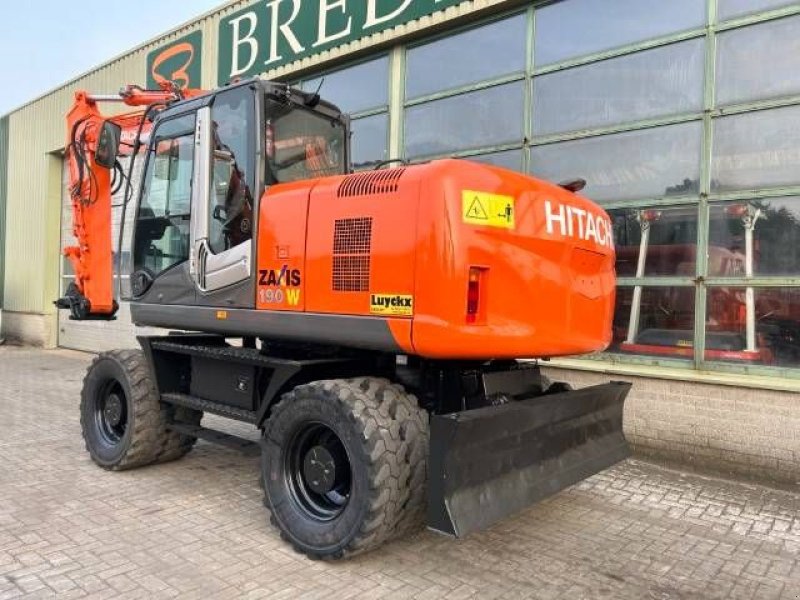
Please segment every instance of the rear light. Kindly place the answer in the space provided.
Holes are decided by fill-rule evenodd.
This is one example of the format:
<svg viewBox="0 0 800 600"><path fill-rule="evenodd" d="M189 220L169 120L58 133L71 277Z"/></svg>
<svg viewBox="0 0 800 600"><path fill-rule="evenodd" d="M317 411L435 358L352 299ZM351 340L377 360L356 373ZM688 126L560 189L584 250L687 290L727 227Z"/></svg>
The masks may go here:
<svg viewBox="0 0 800 600"><path fill-rule="evenodd" d="M725 213L729 216L739 218L745 217L748 213L749 209L747 204L732 204L725 207Z"/></svg>
<svg viewBox="0 0 800 600"><path fill-rule="evenodd" d="M662 215L662 211L658 210L651 209L642 211L641 216L642 220L646 222L654 222L659 220Z"/></svg>
<svg viewBox="0 0 800 600"><path fill-rule="evenodd" d="M482 273L483 269L471 267L469 273L467 296L467 304L466 323L472 324L477 323L480 306L480 292Z"/></svg>

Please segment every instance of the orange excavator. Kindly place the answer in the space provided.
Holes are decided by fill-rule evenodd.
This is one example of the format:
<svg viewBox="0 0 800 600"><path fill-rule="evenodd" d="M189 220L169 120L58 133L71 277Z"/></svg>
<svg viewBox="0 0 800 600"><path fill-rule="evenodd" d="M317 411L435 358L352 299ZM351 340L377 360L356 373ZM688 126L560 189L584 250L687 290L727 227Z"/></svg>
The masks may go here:
<svg viewBox="0 0 800 600"><path fill-rule="evenodd" d="M123 297L113 282L116 271L130 280L130 312L136 324L171 329L170 335L140 337L141 350L108 351L95 358L84 380L80 410L83 436L91 458L104 469L121 470L177 459L187 453L198 438L260 455L266 507L283 538L310 557L333 559L366 551L421 524L453 536L465 536L620 461L630 453L622 432L622 408L630 385L617 382L576 390L542 376L536 359L600 351L610 343L615 292L614 251L611 222L604 211L577 193L584 181L556 185L504 169L458 159L351 172L349 117L317 95L255 78L214 91L182 91L167 83L154 92L131 86L111 97L79 92L68 116L67 156L77 245L65 251L74 265L76 282L57 303L75 319L113 319ZM259 444L216 430L201 421L205 412L249 423L263 432ZM121 233L112 249L111 200L114 191L124 191L123 212L132 217L132 236ZM104 118L97 105L114 100L136 108L133 113Z"/></svg>

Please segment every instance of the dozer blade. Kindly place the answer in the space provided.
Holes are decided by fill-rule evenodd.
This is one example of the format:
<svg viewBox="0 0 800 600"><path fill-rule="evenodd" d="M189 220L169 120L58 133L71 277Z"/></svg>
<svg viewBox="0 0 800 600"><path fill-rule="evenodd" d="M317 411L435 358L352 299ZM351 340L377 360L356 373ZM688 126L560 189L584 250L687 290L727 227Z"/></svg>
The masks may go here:
<svg viewBox="0 0 800 600"><path fill-rule="evenodd" d="M623 382L612 382L607 384L484 408L432 417L429 467L427 524L430 529L459 538L481 529L594 474L628 457L631 453L622 431L623 404L631 386Z"/></svg>

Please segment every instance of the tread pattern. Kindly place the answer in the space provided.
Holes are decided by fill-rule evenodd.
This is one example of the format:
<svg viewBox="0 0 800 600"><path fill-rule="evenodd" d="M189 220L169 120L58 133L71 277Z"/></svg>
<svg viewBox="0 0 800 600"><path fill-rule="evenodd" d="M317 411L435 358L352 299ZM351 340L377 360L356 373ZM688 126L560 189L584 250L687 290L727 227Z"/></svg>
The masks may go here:
<svg viewBox="0 0 800 600"><path fill-rule="evenodd" d="M370 483L369 509L358 532L340 552L330 556L321 556L306 552L295 545L295 550L314 559L336 559L353 556L374 548L398 535L406 533L420 525L425 505L425 490L428 435L428 417L424 410L420 409L415 396L406 393L403 387L384 379L369 377L319 381L299 386L283 396L274 409L273 414L288 409L293 401L305 397L326 397L341 404L361 437L369 462L368 479ZM270 517L270 523L281 529L275 518ZM291 543L290 537L281 532L281 537Z"/></svg>
<svg viewBox="0 0 800 600"><path fill-rule="evenodd" d="M110 470L119 471L140 467L156 462L167 462L181 457L190 451L197 439L169 431L166 427L172 408L161 404L143 352L139 350L115 350L102 353L95 358L90 366L84 379L84 390L88 389L86 384L93 375L94 368L102 361L111 360L119 364L128 380L130 392L128 426L133 428L127 449L116 463L102 466ZM202 412L182 409L187 412L178 418L187 422L199 424ZM81 410L81 426L87 451L92 455L92 449L86 434L88 424L84 422L84 411ZM89 402L88 398L82 397L82 402Z"/></svg>
<svg viewBox="0 0 800 600"><path fill-rule="evenodd" d="M429 419L427 413L419 408L417 399L414 395L408 394L403 386L382 378L365 377L352 380L368 397L376 400L382 417L388 416L392 425L390 431L395 447L396 459L400 465L401 478L398 483L401 490L400 499L389 536L395 538L409 534L420 528L424 522L426 502L427 462L429 443Z"/></svg>

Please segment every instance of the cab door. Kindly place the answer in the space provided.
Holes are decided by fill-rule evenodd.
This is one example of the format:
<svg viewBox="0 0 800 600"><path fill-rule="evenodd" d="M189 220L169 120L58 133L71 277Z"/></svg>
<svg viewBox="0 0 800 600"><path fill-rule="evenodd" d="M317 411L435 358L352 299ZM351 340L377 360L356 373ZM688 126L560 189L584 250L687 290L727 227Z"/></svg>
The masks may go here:
<svg viewBox="0 0 800 600"><path fill-rule="evenodd" d="M211 106L198 110L196 143L200 156L195 165L195 186L193 192L192 256L190 263L190 271L197 288L199 305L251 308L255 306L255 278L253 273L254 235L259 156L256 151L258 126L255 88L249 84L225 90L216 95Z"/></svg>
<svg viewBox="0 0 800 600"><path fill-rule="evenodd" d="M193 111L159 121L152 133L146 161L141 197L136 216L132 247L131 294L136 303L194 305L196 298L195 286L189 271L190 247L191 200L197 159L195 148L196 120Z"/></svg>

